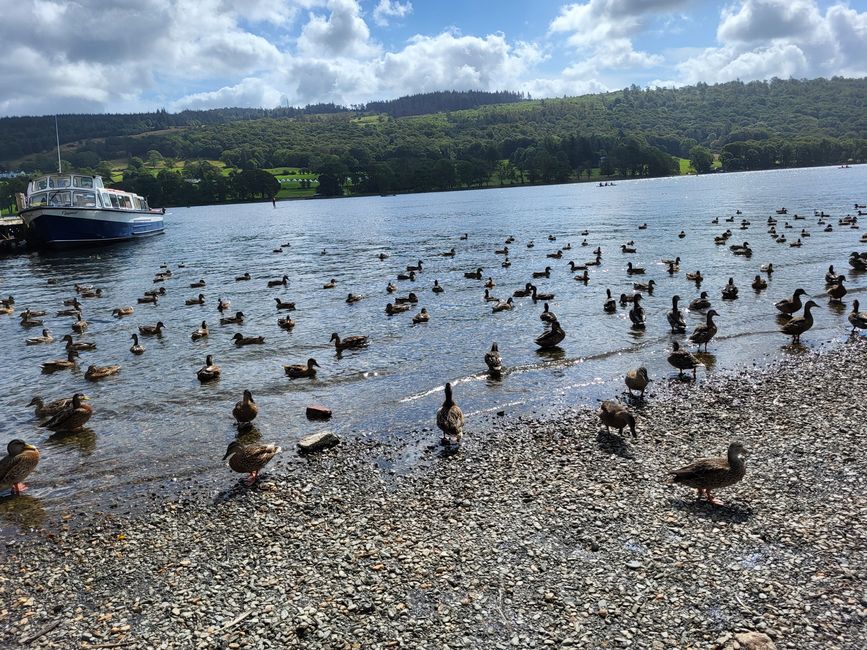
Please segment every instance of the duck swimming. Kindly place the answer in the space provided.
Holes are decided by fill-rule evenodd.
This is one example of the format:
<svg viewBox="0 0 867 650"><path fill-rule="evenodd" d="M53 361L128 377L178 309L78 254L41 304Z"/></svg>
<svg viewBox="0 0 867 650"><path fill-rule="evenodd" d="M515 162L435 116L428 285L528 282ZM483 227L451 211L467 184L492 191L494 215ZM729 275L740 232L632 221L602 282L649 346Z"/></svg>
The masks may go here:
<svg viewBox="0 0 867 650"><path fill-rule="evenodd" d="M557 347L559 343L563 341L566 335L564 331L556 319L549 323L549 329L544 333L535 339L535 344L542 349L551 349Z"/></svg>
<svg viewBox="0 0 867 650"><path fill-rule="evenodd" d="M412 321L415 324L419 324L428 322L430 320L430 316L426 308L422 308L421 311L413 316Z"/></svg>
<svg viewBox="0 0 867 650"><path fill-rule="evenodd" d="M245 389L241 400L236 403L233 409L232 414L238 424L246 424L251 422L258 416L258 407L254 400L250 390Z"/></svg>
<svg viewBox="0 0 867 650"><path fill-rule="evenodd" d="M41 336L32 337L25 339L25 345L50 344L55 340L51 335L50 330L43 328Z"/></svg>
<svg viewBox="0 0 867 650"><path fill-rule="evenodd" d="M245 316L244 316L243 312L239 311L233 316L220 318L220 325L237 324L243 324Z"/></svg>
<svg viewBox="0 0 867 650"><path fill-rule="evenodd" d="M513 303L513 298L509 297L505 302L501 301L494 305L493 304L492 311L494 313L503 311L512 310L514 306Z"/></svg>
<svg viewBox="0 0 867 650"><path fill-rule="evenodd" d="M205 365L197 371L197 379L202 383L206 383L219 378L221 374L221 369L219 365L214 364L212 355L207 355Z"/></svg>
<svg viewBox="0 0 867 650"><path fill-rule="evenodd" d="M106 377L116 374L120 371L121 367L120 365L103 366L90 365L85 372L85 379L92 381L97 381Z"/></svg>
<svg viewBox="0 0 867 650"><path fill-rule="evenodd" d="M701 311L710 308L711 304L706 291L702 291L699 298L694 299L689 305L688 307L690 311Z"/></svg>
<svg viewBox="0 0 867 650"><path fill-rule="evenodd" d="M738 295L738 289L734 283L733 278L730 277L727 284L723 287L722 292L722 298L725 300L732 300L737 299Z"/></svg>
<svg viewBox="0 0 867 650"><path fill-rule="evenodd" d="M793 314L802 308L801 296L807 293L803 288L797 288L791 299L783 299L775 303L775 307L781 312L788 315Z"/></svg>
<svg viewBox="0 0 867 650"><path fill-rule="evenodd" d="M350 336L343 339L335 332L331 336L330 340L334 342L337 351L341 351L347 349L352 349L368 346L368 336Z"/></svg>
<svg viewBox="0 0 867 650"><path fill-rule="evenodd" d="M63 359L45 362L41 364L42 372L45 373L53 372L65 369L71 369L77 367L77 363L75 358L79 356L78 352L73 349L67 349L67 358Z"/></svg>
<svg viewBox="0 0 867 650"><path fill-rule="evenodd" d="M238 332L232 338L236 346L240 347L240 346L264 344L265 340L263 336L255 336L245 337L242 333Z"/></svg>
<svg viewBox="0 0 867 650"><path fill-rule="evenodd" d="M485 354L484 360L491 374L500 374L502 371L502 363L501 356L498 349L498 343L493 342L490 351Z"/></svg>
<svg viewBox="0 0 867 650"><path fill-rule="evenodd" d="M208 327L206 321L203 320L200 327L192 332L191 337L192 340L197 340L208 337L209 333Z"/></svg>
<svg viewBox="0 0 867 650"><path fill-rule="evenodd" d="M306 364L296 365L284 365L283 367L286 375L291 378L314 378L316 375L316 369L319 365L314 358L309 358Z"/></svg>
<svg viewBox="0 0 867 650"><path fill-rule="evenodd" d="M165 327L162 321L158 321L155 325L140 325L138 328L140 334L147 336L162 336L162 331Z"/></svg>
<svg viewBox="0 0 867 650"><path fill-rule="evenodd" d="M606 289L606 299L603 304L603 311L607 313L615 313L617 309L617 305L615 300L612 296L610 289Z"/></svg>
<svg viewBox="0 0 867 650"><path fill-rule="evenodd" d="M139 342L139 338L137 334L133 333L130 338L133 340L133 344L130 348L130 351L132 354L139 355L144 353L145 349Z"/></svg>
<svg viewBox="0 0 867 650"><path fill-rule="evenodd" d="M672 333L685 332L686 326L683 315L679 309L678 304L680 296L675 294L672 298L672 308L666 315Z"/></svg>
<svg viewBox="0 0 867 650"><path fill-rule="evenodd" d="M57 432L74 432L82 429L92 416L93 410L90 405L81 403L87 399L82 393L76 393L73 397L71 403L56 414L49 420L39 425Z"/></svg>

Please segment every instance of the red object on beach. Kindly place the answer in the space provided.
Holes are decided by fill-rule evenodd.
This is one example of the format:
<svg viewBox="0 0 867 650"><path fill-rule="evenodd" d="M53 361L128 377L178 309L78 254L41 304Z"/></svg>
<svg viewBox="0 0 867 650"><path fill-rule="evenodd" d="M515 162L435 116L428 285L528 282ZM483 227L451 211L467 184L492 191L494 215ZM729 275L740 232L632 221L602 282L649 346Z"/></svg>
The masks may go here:
<svg viewBox="0 0 867 650"><path fill-rule="evenodd" d="M326 407L318 404L313 404L306 407L306 417L311 420L326 420L332 418L332 410Z"/></svg>

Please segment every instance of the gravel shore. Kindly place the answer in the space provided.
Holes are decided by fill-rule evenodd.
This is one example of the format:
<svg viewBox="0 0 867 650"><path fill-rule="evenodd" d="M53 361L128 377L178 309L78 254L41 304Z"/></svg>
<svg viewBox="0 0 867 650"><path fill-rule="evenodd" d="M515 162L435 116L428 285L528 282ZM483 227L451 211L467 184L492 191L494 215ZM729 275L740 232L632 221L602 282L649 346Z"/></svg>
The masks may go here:
<svg viewBox="0 0 867 650"><path fill-rule="evenodd" d="M434 446L424 451L429 460L405 474L391 474L382 459L402 452L381 443L349 442L300 462L274 463L254 490L236 486L220 494L193 494L159 504L153 511L118 517L95 517L88 524L8 540L0 550L0 647L61 648L430 648L760 648L760 638L782 648L864 648L867 644L867 463L862 452L867 436L867 343L863 337L821 352L806 352L765 368L713 378L699 385L657 378L645 405L636 409L638 440L605 434L592 410L573 410L554 420L502 417L482 431L470 421L462 450L445 456ZM698 457L723 454L731 440L742 440L749 453L745 480L718 493L725 507L696 502L694 490L664 484L665 473Z"/></svg>

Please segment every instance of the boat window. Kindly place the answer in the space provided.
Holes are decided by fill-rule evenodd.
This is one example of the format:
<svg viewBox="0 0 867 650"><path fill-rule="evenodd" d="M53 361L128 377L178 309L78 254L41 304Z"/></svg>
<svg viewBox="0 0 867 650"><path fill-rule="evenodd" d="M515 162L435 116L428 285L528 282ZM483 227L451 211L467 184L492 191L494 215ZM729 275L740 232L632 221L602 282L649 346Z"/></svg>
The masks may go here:
<svg viewBox="0 0 867 650"><path fill-rule="evenodd" d="M129 196L120 196L118 199L121 208L127 209L131 209L132 205Z"/></svg>
<svg viewBox="0 0 867 650"><path fill-rule="evenodd" d="M109 193L103 192L101 193L102 203L103 207L108 208L112 206Z"/></svg>
<svg viewBox="0 0 867 650"><path fill-rule="evenodd" d="M48 201L50 206L55 207L67 207L71 205L71 193L68 191L54 191L48 193L49 195Z"/></svg>
<svg viewBox="0 0 867 650"><path fill-rule="evenodd" d="M49 186L55 188L66 188L70 186L70 179L67 177L51 177L49 181Z"/></svg>
<svg viewBox="0 0 867 650"><path fill-rule="evenodd" d="M40 178L35 182L36 186L39 190L43 190L48 188L48 178Z"/></svg>
<svg viewBox="0 0 867 650"><path fill-rule="evenodd" d="M110 199L111 205L114 208L118 208L120 207L119 203L118 198L116 195L112 194L109 195Z"/></svg>
<svg viewBox="0 0 867 650"><path fill-rule="evenodd" d="M74 186L82 188L93 188L93 178L85 176L74 176Z"/></svg>
<svg viewBox="0 0 867 650"><path fill-rule="evenodd" d="M96 207L96 196L94 192L82 191L76 191L73 195L73 203L75 207Z"/></svg>
<svg viewBox="0 0 867 650"><path fill-rule="evenodd" d="M43 206L47 205L48 201L48 192L38 192L30 195L29 199L29 203L30 207L34 207Z"/></svg>
<svg viewBox="0 0 867 650"><path fill-rule="evenodd" d="M138 210L141 210L142 208L141 202L139 198L137 197L133 197L132 201L133 203L133 207Z"/></svg>
<svg viewBox="0 0 867 650"><path fill-rule="evenodd" d="M149 206L147 201L144 197L140 199L141 203L141 206L142 210L149 210Z"/></svg>

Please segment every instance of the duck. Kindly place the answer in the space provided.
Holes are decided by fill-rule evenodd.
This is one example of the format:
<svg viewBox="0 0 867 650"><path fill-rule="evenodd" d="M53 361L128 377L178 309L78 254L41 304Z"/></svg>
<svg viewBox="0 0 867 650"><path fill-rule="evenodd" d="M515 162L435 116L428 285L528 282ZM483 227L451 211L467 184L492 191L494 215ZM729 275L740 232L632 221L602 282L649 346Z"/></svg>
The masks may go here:
<svg viewBox="0 0 867 650"><path fill-rule="evenodd" d="M406 266L406 270L410 272L422 272L423 270L423 264L422 260L418 260L417 264L415 265L408 265Z"/></svg>
<svg viewBox="0 0 867 650"><path fill-rule="evenodd" d="M792 337L792 344L799 343L801 335L813 327L814 321L811 310L819 306L812 300L808 300L804 307L804 311L803 315L795 317L784 324L781 328L782 333Z"/></svg>
<svg viewBox="0 0 867 650"><path fill-rule="evenodd" d="M618 433L621 437L624 429L628 426L633 438L637 438L635 418L627 409L625 406L614 400L605 400L602 403L598 414L603 425L606 425L606 431L610 434L610 427L614 427L618 429Z"/></svg>
<svg viewBox="0 0 867 650"><path fill-rule="evenodd" d="M850 256L848 261L851 267L856 270L867 270L867 253L860 254L856 252L852 252Z"/></svg>
<svg viewBox="0 0 867 650"><path fill-rule="evenodd" d="M57 313L57 316L74 315L75 312L82 309L82 304L79 302L77 297L72 298L63 300L63 305L68 307L72 307L72 309L62 311Z"/></svg>
<svg viewBox="0 0 867 650"><path fill-rule="evenodd" d="M635 247L631 247L624 244L625 245L621 245L621 249L622 253L627 254L633 254L637 252L637 250Z"/></svg>
<svg viewBox="0 0 867 650"><path fill-rule="evenodd" d="M2 306L6 307L11 306L15 304L15 299L13 295L9 295L8 297L4 298L0 298L0 306Z"/></svg>
<svg viewBox="0 0 867 650"><path fill-rule="evenodd" d="M641 294L636 293L633 297L633 305L629 312L629 316L631 323L632 329L644 329L646 328L644 309L640 306Z"/></svg>
<svg viewBox="0 0 867 650"><path fill-rule="evenodd" d="M794 293L791 299L783 299L775 303L775 308L784 314L791 315L800 310L802 306L801 296L808 294L803 288L797 288Z"/></svg>
<svg viewBox="0 0 867 650"><path fill-rule="evenodd" d="M67 359L54 360L42 363L41 368L43 373L47 373L65 369L69 369L77 367L77 361L74 359L79 356L78 352L73 349L67 349Z"/></svg>
<svg viewBox="0 0 867 650"><path fill-rule="evenodd" d="M165 327L162 321L158 321L155 325L140 325L138 328L140 334L147 336L162 336L162 331Z"/></svg>
<svg viewBox="0 0 867 650"><path fill-rule="evenodd" d="M235 281L248 281L252 279L251 273L247 272L246 271L243 275L235 277Z"/></svg>
<svg viewBox="0 0 867 650"><path fill-rule="evenodd" d="M229 444L223 459L234 472L248 475L242 482L249 487L253 485L258 479L260 471L283 449L276 444L243 444L240 440L236 439Z"/></svg>
<svg viewBox="0 0 867 650"><path fill-rule="evenodd" d="M709 503L715 505L723 505L723 502L715 498L711 493L711 489L717 489L731 486L742 480L746 472L745 460L747 453L742 443L733 441L729 446L726 456L722 457L701 458L681 468L669 472L668 482L672 484L681 484L698 489L698 499L704 495Z"/></svg>
<svg viewBox="0 0 867 650"><path fill-rule="evenodd" d="M330 341L333 341L338 352L347 349L353 349L367 346L369 341L367 336L354 335L341 339L339 335L336 332L331 335Z"/></svg>
<svg viewBox="0 0 867 650"><path fill-rule="evenodd" d="M754 279L751 286L756 292L760 292L768 287L768 282L761 277L762 276L757 274Z"/></svg>
<svg viewBox="0 0 867 650"><path fill-rule="evenodd" d="M852 310L848 316L848 320L853 328L851 333L855 334L857 329L867 330L867 312L859 312L860 304L858 300L853 300Z"/></svg>
<svg viewBox="0 0 867 650"><path fill-rule="evenodd" d="M710 309L706 315L706 323L702 325L697 325L689 339L693 343L697 344L700 350L702 343L705 347L706 352L709 341L717 334L717 327L712 319L719 314L714 309Z"/></svg>
<svg viewBox="0 0 867 650"><path fill-rule="evenodd" d="M648 224L646 223L641 224L643 225L638 226L638 229L641 230L645 230L648 228Z"/></svg>
<svg viewBox="0 0 867 650"><path fill-rule="evenodd" d="M686 325L683 315L679 309L678 304L681 299L679 295L674 295L672 298L672 308L666 315L672 333L681 333L686 331Z"/></svg>
<svg viewBox="0 0 867 650"><path fill-rule="evenodd" d="M586 267L595 266L600 266L602 261L602 259L601 255L597 253L595 259L587 262L585 264Z"/></svg>
<svg viewBox="0 0 867 650"><path fill-rule="evenodd" d="M610 288L606 290L606 298L603 304L603 311L610 314L616 312L617 308L617 304L615 300L612 296Z"/></svg>
<svg viewBox="0 0 867 650"><path fill-rule="evenodd" d="M493 281L492 277L489 277L486 281L484 286L487 288L493 288L496 286L494 281Z"/></svg>
<svg viewBox="0 0 867 650"><path fill-rule="evenodd" d="M134 308L131 306L124 306L122 307L114 308L112 311L112 315L116 318L120 318L134 314Z"/></svg>
<svg viewBox="0 0 867 650"><path fill-rule="evenodd" d="M474 279L481 280L482 276L483 268L478 268L473 272L465 272L464 277L468 279Z"/></svg>
<svg viewBox="0 0 867 650"><path fill-rule="evenodd" d="M549 235L548 237L548 241L556 241L557 237L553 235Z"/></svg>
<svg viewBox="0 0 867 650"><path fill-rule="evenodd" d="M213 360L213 356L209 354L206 356L205 365L197 371L197 379L202 383L206 383L218 379L221 375L221 369L219 365L214 364Z"/></svg>
<svg viewBox="0 0 867 650"><path fill-rule="evenodd" d="M189 287L192 288L201 288L205 287L206 284L204 279L201 279L195 282L191 283L190 283Z"/></svg>
<svg viewBox="0 0 867 650"><path fill-rule="evenodd" d="M686 273L686 279L694 282L697 284L701 284L704 279L699 269L695 273Z"/></svg>
<svg viewBox="0 0 867 650"><path fill-rule="evenodd" d="M92 381L97 381L100 379L116 374L121 370L121 366L119 365L102 366L90 365L85 372L85 379Z"/></svg>
<svg viewBox="0 0 867 650"><path fill-rule="evenodd" d="M264 344L265 340L263 336L253 336L245 337L242 333L238 332L232 338L236 346L257 345Z"/></svg>
<svg viewBox="0 0 867 650"><path fill-rule="evenodd" d="M224 317L220 318L220 325L237 324L243 324L245 317L242 311L238 311L234 316Z"/></svg>
<svg viewBox="0 0 867 650"><path fill-rule="evenodd" d="M47 421L38 426L50 429L56 432L74 432L82 429L92 416L93 410L91 406L83 403L87 399L82 393L76 393L72 398L71 402Z"/></svg>
<svg viewBox="0 0 867 650"><path fill-rule="evenodd" d="M535 339L535 344L542 349L548 349L555 348L558 344L564 340L566 334L556 319L551 321L550 321L548 330Z"/></svg>
<svg viewBox="0 0 867 650"><path fill-rule="evenodd" d="M415 281L416 277L415 271L411 271L408 273L398 273L396 277L397 281Z"/></svg>
<svg viewBox="0 0 867 650"><path fill-rule="evenodd" d="M741 245L734 245L730 246L730 250L736 255L745 256L749 257L754 253L747 242L745 242Z"/></svg>
<svg viewBox="0 0 867 650"><path fill-rule="evenodd" d="M151 304L155 305L158 304L158 300L157 295L147 295L138 298L137 301L140 304Z"/></svg>
<svg viewBox="0 0 867 650"><path fill-rule="evenodd" d="M186 299L185 304L188 305L203 305L205 302L205 298L204 294L200 294L195 298L190 298Z"/></svg>
<svg viewBox="0 0 867 650"><path fill-rule="evenodd" d="M196 340L208 337L209 335L209 330L206 321L203 320L200 327L192 332L191 336L191 340Z"/></svg>
<svg viewBox="0 0 867 650"><path fill-rule="evenodd" d="M15 310L14 306L8 305L0 305L0 315L8 315L13 314Z"/></svg>
<svg viewBox="0 0 867 650"><path fill-rule="evenodd" d="M459 240L468 240L468 233L465 233L459 237Z"/></svg>
<svg viewBox="0 0 867 650"><path fill-rule="evenodd" d="M274 299L275 301L277 310L295 310L296 307L294 302L287 302L275 297Z"/></svg>
<svg viewBox="0 0 867 650"><path fill-rule="evenodd" d="M0 460L0 485L10 485L12 495L19 495L28 489L23 482L32 472L38 464L40 457L38 448L17 438L10 441L7 445L7 455Z"/></svg>
<svg viewBox="0 0 867 650"><path fill-rule="evenodd" d="M705 310L710 308L711 304L706 291L702 291L699 297L690 302L688 309L691 311L700 311Z"/></svg>
<svg viewBox="0 0 867 650"><path fill-rule="evenodd" d="M283 318L278 318L277 323L280 328L287 330L291 330L296 325L296 321L292 320L290 316L287 316Z"/></svg>
<svg viewBox="0 0 867 650"><path fill-rule="evenodd" d="M435 279L434 284L431 290L432 290L433 293L442 293L444 292L444 288L439 284L438 280Z"/></svg>
<svg viewBox="0 0 867 650"><path fill-rule="evenodd" d="M347 297L345 301L348 304L352 304L363 300L364 296L359 294L348 293Z"/></svg>
<svg viewBox="0 0 867 650"><path fill-rule="evenodd" d="M555 314L549 310L549 305L546 301L543 306L543 311L540 315L540 320L547 322L551 322L557 320L557 318Z"/></svg>
<svg viewBox="0 0 867 650"><path fill-rule="evenodd" d="M430 316L426 308L422 308L420 312L419 312L413 316L412 321L415 324L419 324L428 322L430 320Z"/></svg>
<svg viewBox="0 0 867 650"><path fill-rule="evenodd" d="M507 268L511 267L512 263L508 257L506 257L501 264L501 267L506 268Z"/></svg>
<svg viewBox="0 0 867 650"><path fill-rule="evenodd" d="M527 297L531 295L533 290L533 285L529 282L525 284L524 289L518 289L513 292L513 297Z"/></svg>
<svg viewBox="0 0 867 650"><path fill-rule="evenodd" d="M335 278L331 278L331 280L323 285L323 289L331 289L336 287L336 280Z"/></svg>
<svg viewBox="0 0 867 650"><path fill-rule="evenodd" d="M727 284L723 287L722 292L722 299L727 300L732 300L737 299L738 295L738 289L734 283L733 278L730 277Z"/></svg>
<svg viewBox="0 0 867 650"><path fill-rule="evenodd" d="M35 406L34 412L36 417L42 419L48 418L54 416L72 403L72 397L66 398L61 398L52 401L46 404L41 396L34 396L27 406ZM82 400L89 400L87 396L82 395Z"/></svg>
<svg viewBox="0 0 867 650"><path fill-rule="evenodd" d="M103 293L102 288L97 288L95 289L83 289L80 293L81 296L85 298L95 298L102 297Z"/></svg>
<svg viewBox="0 0 867 650"><path fill-rule="evenodd" d="M408 311L413 306L409 303L388 303L385 308L385 314L392 315Z"/></svg>
<svg viewBox="0 0 867 650"><path fill-rule="evenodd" d="M527 248L529 249L534 247L535 245L533 240L530 240L526 245Z"/></svg>
<svg viewBox="0 0 867 650"><path fill-rule="evenodd" d="M44 324L42 319L37 318L35 313L28 309L21 313L20 318L20 325L24 327L34 327L41 326Z"/></svg>
<svg viewBox="0 0 867 650"><path fill-rule="evenodd" d="M549 301L555 299L555 294L551 292L539 292L535 284L532 288L532 292L531 296L533 301L535 302L540 300L545 301Z"/></svg>
<svg viewBox="0 0 867 650"><path fill-rule="evenodd" d="M436 415L436 423L442 434L441 442L444 446L459 445L462 439L464 423L464 416L459 406L454 402L451 383L446 382L444 389L445 395L443 403Z"/></svg>
<svg viewBox="0 0 867 650"><path fill-rule="evenodd" d="M563 250L559 250L554 253L549 253L545 256L548 258L555 259L561 259L563 255Z"/></svg>
<svg viewBox="0 0 867 650"><path fill-rule="evenodd" d="M376 257L381 261L383 261L389 257L389 255L385 253L381 253Z"/></svg>
<svg viewBox="0 0 867 650"><path fill-rule="evenodd" d="M620 305L623 306L630 304L634 301L634 294L630 296L625 293L621 293L619 300Z"/></svg>
<svg viewBox="0 0 867 650"><path fill-rule="evenodd" d="M633 396L632 390L640 392L639 398L643 398L647 386L651 380L649 378L647 369L643 366L635 369L630 369L626 374L624 380L630 395Z"/></svg>
<svg viewBox="0 0 867 650"><path fill-rule="evenodd" d="M652 294L654 290L655 285L655 281L652 279L645 283L638 282L632 284L636 291L641 291L649 293L647 294Z"/></svg>
<svg viewBox="0 0 867 650"><path fill-rule="evenodd" d="M496 313L504 311L511 310L514 308L513 299L514 298L510 297L505 301L500 301L492 306L492 312Z"/></svg>
<svg viewBox="0 0 867 650"><path fill-rule="evenodd" d="M254 400L250 390L246 389L243 392L243 397L234 406L232 413L235 420L239 425L249 423L257 417L258 413L258 407Z"/></svg>
<svg viewBox="0 0 867 650"><path fill-rule="evenodd" d="M97 346L96 343L92 342L82 341L74 342L71 335L67 334L62 337L61 341L65 342L65 346L67 350L74 350L78 352L83 351L91 351L96 350Z"/></svg>
<svg viewBox="0 0 867 650"><path fill-rule="evenodd" d="M833 265L829 265L828 271L825 275L825 281L826 285L831 285L835 284L838 277L839 277L835 270Z"/></svg>
<svg viewBox="0 0 867 650"><path fill-rule="evenodd" d="M316 368L320 366L314 358L309 358L306 364L294 365L284 365L283 367L286 375L291 378L314 378L316 375Z"/></svg>
<svg viewBox="0 0 867 650"><path fill-rule="evenodd" d="M570 270L572 272L574 272L578 270L587 270L588 268L586 264L579 265L574 262L574 260L569 262Z"/></svg>
<svg viewBox="0 0 867 650"><path fill-rule="evenodd" d="M455 257L456 253L454 248L452 248L448 251L447 251L440 253L440 256L447 257Z"/></svg>
<svg viewBox="0 0 867 650"><path fill-rule="evenodd" d="M667 258L663 258L661 259L661 263L667 265L672 265L672 264L679 267L681 260L681 259L678 255L677 257L673 259Z"/></svg>
<svg viewBox="0 0 867 650"><path fill-rule="evenodd" d="M485 302L500 302L500 300L496 297L491 294L490 293L489 289L485 289L483 298Z"/></svg>
<svg viewBox="0 0 867 650"><path fill-rule="evenodd" d="M669 262L667 271L669 275L673 275L679 272L679 265L678 265L674 263L670 263Z"/></svg>
<svg viewBox="0 0 867 650"><path fill-rule="evenodd" d="M685 231L681 230L678 236L681 240L682 239L686 237L686 235Z"/></svg>
<svg viewBox="0 0 867 650"><path fill-rule="evenodd" d="M414 304L418 302L418 296L413 292L409 292L407 296L400 296L395 298L394 302L397 304Z"/></svg>
<svg viewBox="0 0 867 650"><path fill-rule="evenodd" d="M572 278L576 281L581 282L585 285L589 283L589 275L587 270L585 269L582 274L577 275Z"/></svg>
<svg viewBox="0 0 867 650"><path fill-rule="evenodd" d="M827 293L829 295L831 302L841 302L843 297L847 294L847 290L843 283L846 279L844 275L838 275L835 284L828 288Z"/></svg>
<svg viewBox="0 0 867 650"><path fill-rule="evenodd" d="M77 312L75 316L77 320L72 323L71 327L73 331L79 334L83 332L87 329L89 325L87 321L83 319L81 312Z"/></svg>
<svg viewBox="0 0 867 650"><path fill-rule="evenodd" d="M792 242L788 245L791 247L800 247L802 246L802 242L800 238L799 238L794 242Z"/></svg>
<svg viewBox="0 0 867 650"><path fill-rule="evenodd" d="M502 373L502 361L497 342L493 342L490 350L485 355L484 359L490 373L496 375Z"/></svg>
<svg viewBox="0 0 867 650"><path fill-rule="evenodd" d="M218 297L218 302L217 309L220 314L222 314L229 309L231 305L230 301L222 299L222 297Z"/></svg>
<svg viewBox="0 0 867 650"><path fill-rule="evenodd" d="M271 288L279 286L288 286L289 276L284 274L281 279L277 280L269 280L267 283L268 288Z"/></svg>
<svg viewBox="0 0 867 650"><path fill-rule="evenodd" d="M495 254L503 255L508 256L509 252L509 250L508 246L505 246L501 249L495 249Z"/></svg>
<svg viewBox="0 0 867 650"><path fill-rule="evenodd" d="M24 341L26 345L49 344L55 340L51 334L49 329L42 329L42 335L28 338Z"/></svg>
<svg viewBox="0 0 867 650"><path fill-rule="evenodd" d="M683 370L691 370L695 380L696 376L696 368L702 365L692 353L685 349L681 349L678 342L674 341L672 345L672 350L667 359L668 363L675 368L679 370L679 377L683 377Z"/></svg>
<svg viewBox="0 0 867 650"><path fill-rule="evenodd" d="M629 262L627 266L627 271L626 269L627 274L631 275L638 274L645 274L645 269L641 267L637 267L633 266L632 262Z"/></svg>
<svg viewBox="0 0 867 650"><path fill-rule="evenodd" d="M133 340L133 344L130 348L130 352L136 355L140 355L144 353L145 349L139 342L139 338L137 334L133 333L130 338Z"/></svg>

